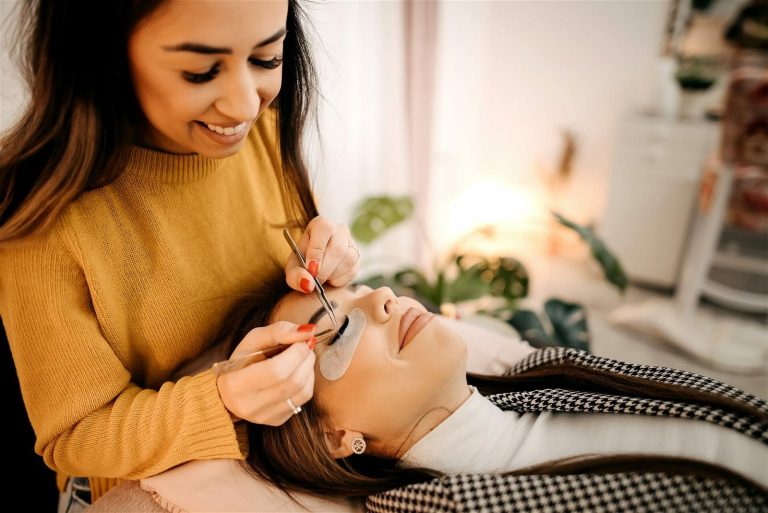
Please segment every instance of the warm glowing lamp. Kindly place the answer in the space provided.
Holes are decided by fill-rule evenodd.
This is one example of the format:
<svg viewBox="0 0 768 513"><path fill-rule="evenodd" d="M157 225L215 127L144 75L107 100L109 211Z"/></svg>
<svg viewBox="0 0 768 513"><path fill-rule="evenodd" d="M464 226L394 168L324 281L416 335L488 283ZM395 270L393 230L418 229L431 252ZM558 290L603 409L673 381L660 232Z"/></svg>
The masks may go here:
<svg viewBox="0 0 768 513"><path fill-rule="evenodd" d="M498 180L485 179L474 182L452 201L447 212L446 224L441 227L443 232L441 239L448 242L454 248L460 245L464 250L471 249L485 255L518 254L531 249L545 235L546 221L541 194L535 187L527 187L523 184L513 184ZM472 237L480 233L483 237Z"/></svg>

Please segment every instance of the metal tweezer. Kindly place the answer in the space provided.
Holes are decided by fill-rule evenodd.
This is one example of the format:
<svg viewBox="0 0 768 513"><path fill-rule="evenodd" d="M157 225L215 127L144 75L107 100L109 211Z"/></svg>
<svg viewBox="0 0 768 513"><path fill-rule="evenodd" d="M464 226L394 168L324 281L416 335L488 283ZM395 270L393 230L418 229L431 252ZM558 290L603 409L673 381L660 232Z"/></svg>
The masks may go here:
<svg viewBox="0 0 768 513"><path fill-rule="evenodd" d="M312 276L315 283L315 292L328 315L334 327L339 326L331 304L328 299L323 288L318 279L314 276ZM308 271L306 260L293 239L287 229L283 229L283 236L291 247L292 250L298 259L302 267Z"/></svg>
<svg viewBox="0 0 768 513"><path fill-rule="evenodd" d="M254 363L262 361L275 356L290 347L290 344L281 344L279 345L270 347L260 350L249 352L231 359L214 363L212 367L214 374L217 376L243 368ZM335 329L327 329L314 335L320 343L336 333Z"/></svg>

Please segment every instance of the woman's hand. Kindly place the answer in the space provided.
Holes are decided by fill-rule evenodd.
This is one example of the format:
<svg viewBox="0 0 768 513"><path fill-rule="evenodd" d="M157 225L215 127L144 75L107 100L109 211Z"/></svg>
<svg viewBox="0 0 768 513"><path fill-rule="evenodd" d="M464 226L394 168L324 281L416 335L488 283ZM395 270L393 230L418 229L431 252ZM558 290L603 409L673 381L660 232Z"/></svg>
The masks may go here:
<svg viewBox="0 0 768 513"><path fill-rule="evenodd" d="M359 269L360 252L351 236L348 226L344 224L334 224L322 217L318 216L310 221L305 231L297 243L299 248L305 256L309 272L302 267L295 256L291 255L285 266L286 280L289 286L295 290L307 293L312 292L315 286L310 273L318 278L320 283L326 283L335 287L345 286L355 278Z"/></svg>
<svg viewBox="0 0 768 513"><path fill-rule="evenodd" d="M298 326L292 323L281 321L265 327L253 329L243 338L233 353L233 357L280 344L291 345L285 351L271 358L219 376L217 380L217 387L223 403L235 420L243 419L253 423L275 426L281 425L294 414L288 400L298 407L307 402L313 396L315 355L311 349L316 341L314 337L315 326L308 324Z"/></svg>

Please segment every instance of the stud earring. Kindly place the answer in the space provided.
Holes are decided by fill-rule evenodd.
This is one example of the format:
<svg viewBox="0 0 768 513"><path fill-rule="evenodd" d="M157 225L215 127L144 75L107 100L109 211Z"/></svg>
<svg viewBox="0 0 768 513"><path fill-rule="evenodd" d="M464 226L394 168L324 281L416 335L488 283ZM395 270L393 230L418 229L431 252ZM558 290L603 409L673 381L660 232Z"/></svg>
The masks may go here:
<svg viewBox="0 0 768 513"><path fill-rule="evenodd" d="M363 454L366 448L366 444L365 440L361 437L355 437L352 441L352 449L353 453L358 455Z"/></svg>

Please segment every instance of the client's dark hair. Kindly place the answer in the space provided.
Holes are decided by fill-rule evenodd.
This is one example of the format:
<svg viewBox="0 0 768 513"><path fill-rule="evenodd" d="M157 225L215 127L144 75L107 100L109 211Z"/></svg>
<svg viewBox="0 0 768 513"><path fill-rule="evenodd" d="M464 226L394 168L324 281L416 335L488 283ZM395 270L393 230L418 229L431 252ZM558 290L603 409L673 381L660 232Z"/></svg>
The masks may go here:
<svg viewBox="0 0 768 513"><path fill-rule="evenodd" d="M326 445L323 427L325 414L320 403L314 399L302 405L302 414L294 415L280 427L252 424L248 425L249 444L248 469L257 477L272 483L284 491L348 497L362 497L410 484L428 480L442 474L434 470L421 468L400 468L396 459L365 454L339 459L332 457ZM484 394L553 387L622 393L651 398L686 400L740 412L755 417L765 419L766 415L758 409L724 398L682 387L594 370L587 370L566 363L544 369L536 369L519 375L496 377L468 374L468 381ZM676 458L634 456L612 456L550 462L508 473L519 474L595 473L630 471L673 471L679 473L691 473L736 479L731 472L719 467ZM280 271L260 291L247 297L233 310L220 339L232 349L250 330L270 323L272 313L280 301L291 291Z"/></svg>

